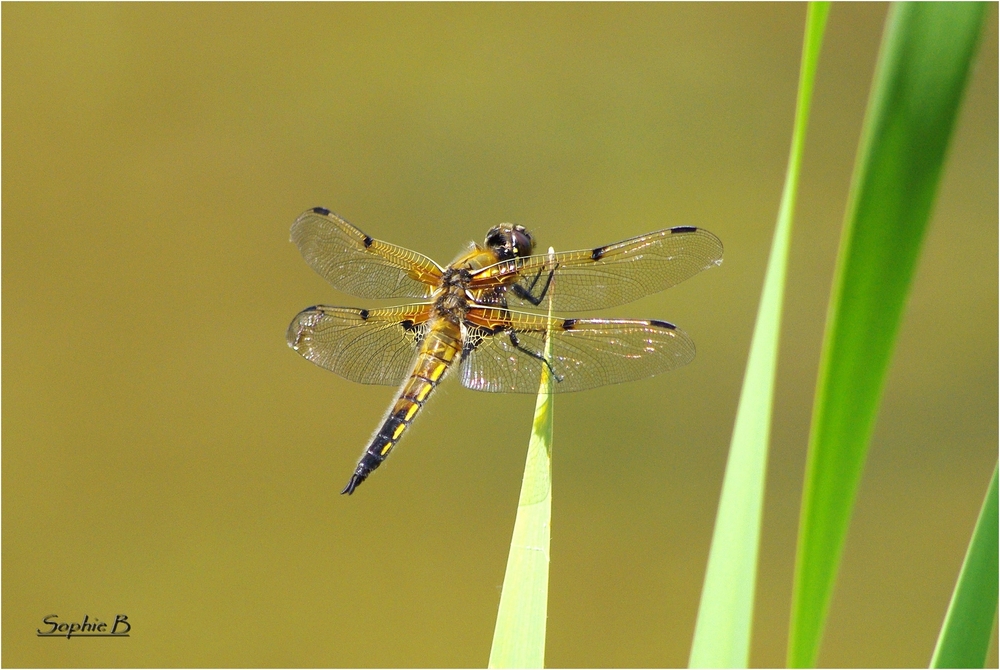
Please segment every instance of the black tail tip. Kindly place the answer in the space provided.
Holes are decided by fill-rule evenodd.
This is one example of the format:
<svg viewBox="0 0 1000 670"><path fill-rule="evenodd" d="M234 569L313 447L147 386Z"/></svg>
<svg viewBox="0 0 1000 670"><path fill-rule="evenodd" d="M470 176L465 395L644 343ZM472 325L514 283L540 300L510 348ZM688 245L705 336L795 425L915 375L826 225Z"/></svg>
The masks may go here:
<svg viewBox="0 0 1000 670"><path fill-rule="evenodd" d="M347 485L340 494L352 495L356 488L364 481L365 477L354 474L351 478Z"/></svg>

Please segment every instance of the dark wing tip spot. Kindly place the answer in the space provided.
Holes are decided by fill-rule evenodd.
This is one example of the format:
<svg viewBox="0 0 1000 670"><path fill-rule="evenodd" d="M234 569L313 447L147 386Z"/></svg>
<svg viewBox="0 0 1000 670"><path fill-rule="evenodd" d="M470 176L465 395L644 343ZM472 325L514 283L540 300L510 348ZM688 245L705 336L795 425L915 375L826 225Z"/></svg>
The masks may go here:
<svg viewBox="0 0 1000 670"><path fill-rule="evenodd" d="M314 207L312 210L314 213L326 216L331 214L331 211L323 207Z"/></svg>
<svg viewBox="0 0 1000 670"><path fill-rule="evenodd" d="M361 309L359 312L359 316L360 316L362 320L367 320L369 316L369 311L366 309Z"/></svg>
<svg viewBox="0 0 1000 670"><path fill-rule="evenodd" d="M373 243L374 239L369 236L366 235L364 239L364 245L366 249L370 247Z"/></svg>
<svg viewBox="0 0 1000 670"><path fill-rule="evenodd" d="M676 330L677 327L673 324L669 322L658 320L650 320L649 323L650 325L658 327L672 330Z"/></svg>
<svg viewBox="0 0 1000 670"><path fill-rule="evenodd" d="M683 233L690 233L694 232L698 230L698 228L693 226L678 226L670 229L672 234Z"/></svg>
<svg viewBox="0 0 1000 670"><path fill-rule="evenodd" d="M574 319L568 319L564 320L562 328L565 330L572 330L575 326L577 319L573 318Z"/></svg>
<svg viewBox="0 0 1000 670"><path fill-rule="evenodd" d="M593 250L591 256L592 260L596 261L600 260L603 256L605 252L605 247L599 247L594 249Z"/></svg>

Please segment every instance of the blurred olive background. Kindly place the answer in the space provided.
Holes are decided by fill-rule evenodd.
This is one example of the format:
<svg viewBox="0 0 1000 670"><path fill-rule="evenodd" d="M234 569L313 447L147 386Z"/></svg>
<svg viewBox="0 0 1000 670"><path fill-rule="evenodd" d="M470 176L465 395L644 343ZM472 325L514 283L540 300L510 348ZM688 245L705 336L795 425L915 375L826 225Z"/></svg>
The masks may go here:
<svg viewBox="0 0 1000 670"><path fill-rule="evenodd" d="M806 6L670 4L4 4L2 10L3 104L3 665L8 666L484 666L488 657L534 403L533 397L480 394L446 383L394 455L352 498L338 494L396 389L355 385L308 363L285 346L285 328L296 312L312 304L375 305L336 292L307 267L287 237L290 223L307 207L327 206L373 235L446 261L501 220L525 224L544 248L588 248L675 224L707 227L725 241L725 263L671 290L601 314L670 319L699 344L694 364L659 378L557 398L548 666L685 666L728 447L789 148ZM997 455L998 130L997 16L992 10L959 120L879 418L819 661L832 666L926 666ZM752 656L755 665L783 665L805 449L827 299L854 156L887 6L848 3L833 8L820 64L793 244L775 412ZM126 612L133 627L128 640L36 638L43 617L111 619Z"/></svg>

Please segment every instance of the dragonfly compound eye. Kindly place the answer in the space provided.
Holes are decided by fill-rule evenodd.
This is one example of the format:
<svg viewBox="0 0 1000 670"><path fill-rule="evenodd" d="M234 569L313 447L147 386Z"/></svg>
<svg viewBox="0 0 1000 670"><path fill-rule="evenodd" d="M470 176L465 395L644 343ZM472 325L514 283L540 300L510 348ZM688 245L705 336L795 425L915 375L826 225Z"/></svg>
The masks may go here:
<svg viewBox="0 0 1000 670"><path fill-rule="evenodd" d="M524 228L517 226L511 232L511 236L513 244L513 251L516 256L525 256L530 255L534 245L532 237Z"/></svg>

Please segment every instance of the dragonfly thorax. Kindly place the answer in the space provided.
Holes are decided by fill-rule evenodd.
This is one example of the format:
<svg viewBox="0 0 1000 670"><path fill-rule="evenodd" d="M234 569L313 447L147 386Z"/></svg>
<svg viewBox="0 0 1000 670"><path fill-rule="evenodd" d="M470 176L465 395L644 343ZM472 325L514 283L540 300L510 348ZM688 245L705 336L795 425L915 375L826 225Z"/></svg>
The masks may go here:
<svg viewBox="0 0 1000 670"><path fill-rule="evenodd" d="M460 323L468 311L469 305L468 287L471 281L471 273L465 268L448 267L444 272L437 291L434 296L434 313L439 316L455 323Z"/></svg>

